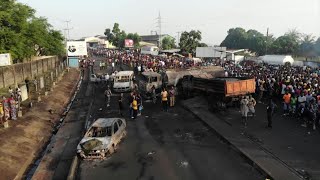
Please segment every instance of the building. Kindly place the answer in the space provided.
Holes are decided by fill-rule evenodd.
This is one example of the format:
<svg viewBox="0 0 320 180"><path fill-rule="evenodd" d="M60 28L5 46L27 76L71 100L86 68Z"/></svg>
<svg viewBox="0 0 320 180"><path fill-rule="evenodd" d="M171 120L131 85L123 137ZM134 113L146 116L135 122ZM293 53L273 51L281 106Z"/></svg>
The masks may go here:
<svg viewBox="0 0 320 180"><path fill-rule="evenodd" d="M159 43L160 35L156 34L157 35L143 35L139 37L141 37L141 41L148 43L154 44L155 45L159 47L160 44ZM161 42L162 40L162 39L166 37L170 37L173 38L173 37L167 34L163 34L162 36L161 34Z"/></svg>
<svg viewBox="0 0 320 180"><path fill-rule="evenodd" d="M86 42L88 47L93 48L101 47L108 48L113 48L114 46L108 41L106 36L98 35L97 36L87 37L80 39Z"/></svg>

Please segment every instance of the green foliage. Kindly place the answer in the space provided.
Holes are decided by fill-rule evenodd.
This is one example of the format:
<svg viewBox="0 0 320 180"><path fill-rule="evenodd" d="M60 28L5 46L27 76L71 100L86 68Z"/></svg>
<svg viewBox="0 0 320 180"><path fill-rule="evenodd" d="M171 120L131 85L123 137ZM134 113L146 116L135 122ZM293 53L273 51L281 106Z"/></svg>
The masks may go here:
<svg viewBox="0 0 320 180"><path fill-rule="evenodd" d="M314 45L314 49L317 55L320 56L320 36L315 43Z"/></svg>
<svg viewBox="0 0 320 180"><path fill-rule="evenodd" d="M239 28L233 28L229 29L227 37L224 40L221 44L221 46L224 46L230 49L248 49L260 55L264 54L269 45L268 44L272 43L272 38L268 38L266 37L261 33L255 30L249 29L251 30L246 31L245 29L241 28L237 27Z"/></svg>
<svg viewBox="0 0 320 180"><path fill-rule="evenodd" d="M320 42L314 42L314 37L311 35L303 35L296 30L297 29L290 30L282 36L275 39L272 35L265 36L261 33L255 30L250 30L246 31L242 28L232 28L228 30L228 34L221 44L221 46L225 46L229 49L248 49L251 51L256 52L257 55L264 55L265 53L274 54L287 54L307 56L313 56L320 55Z"/></svg>
<svg viewBox="0 0 320 180"><path fill-rule="evenodd" d="M162 44L162 49L165 50L176 48L175 41L175 39L169 36L167 36L163 38L162 41L161 46Z"/></svg>
<svg viewBox="0 0 320 180"><path fill-rule="evenodd" d="M209 46L205 43L200 43L199 42L198 47L207 47Z"/></svg>
<svg viewBox="0 0 320 180"><path fill-rule="evenodd" d="M132 34L134 33L129 33L126 38L128 39L132 39L134 43L134 47L137 48L139 47L139 42L141 41L141 37L136 33Z"/></svg>
<svg viewBox="0 0 320 180"><path fill-rule="evenodd" d="M43 55L60 55L64 53L64 48L62 34L58 31L54 31L50 25L45 18L39 17L41 18L35 17L35 10L28 6L17 2L14 0L0 0L0 53L11 53L13 59L21 61L32 56Z"/></svg>
<svg viewBox="0 0 320 180"><path fill-rule="evenodd" d="M119 48L123 48L124 46L124 40L127 39L131 39L134 41L134 45L136 48L139 47L139 42L141 41L141 37L136 33L132 34L134 33L125 34L127 33L125 31L120 29L120 27L118 23L114 23L114 25L112 30L112 32L110 28L105 29L105 31L104 33L107 38L107 40L117 47Z"/></svg>
<svg viewBox="0 0 320 180"><path fill-rule="evenodd" d="M195 31L196 30L191 30L190 32L186 32L186 31L181 34L180 41L179 45L182 52L185 53L190 53L195 54L196 48L197 47L198 47L202 38L201 36L201 32L199 30Z"/></svg>

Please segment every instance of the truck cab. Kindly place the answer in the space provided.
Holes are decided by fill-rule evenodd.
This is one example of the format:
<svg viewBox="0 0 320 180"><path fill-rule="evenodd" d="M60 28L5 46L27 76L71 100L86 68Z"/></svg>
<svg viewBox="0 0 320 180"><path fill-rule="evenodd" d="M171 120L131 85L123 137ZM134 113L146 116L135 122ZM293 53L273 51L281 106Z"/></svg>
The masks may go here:
<svg viewBox="0 0 320 180"><path fill-rule="evenodd" d="M114 92L129 92L133 90L134 88L134 81L133 83L134 77L134 72L132 71L119 71L113 78L113 88Z"/></svg>
<svg viewBox="0 0 320 180"><path fill-rule="evenodd" d="M152 92L152 87L154 86L156 90L156 93L160 93L161 92L162 84L162 78L160 74L155 72L144 72L142 73L142 77L139 81L139 89L142 93L144 95L147 97L150 97Z"/></svg>

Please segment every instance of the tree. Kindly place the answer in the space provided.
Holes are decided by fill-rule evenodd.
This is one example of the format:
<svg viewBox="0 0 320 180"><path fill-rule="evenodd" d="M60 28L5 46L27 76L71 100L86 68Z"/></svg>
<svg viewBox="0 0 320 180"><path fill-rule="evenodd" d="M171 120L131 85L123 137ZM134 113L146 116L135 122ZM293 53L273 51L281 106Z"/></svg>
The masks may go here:
<svg viewBox="0 0 320 180"><path fill-rule="evenodd" d="M39 18L35 16L35 10L28 6L17 2L14 0L0 0L0 53L11 53L12 58L15 60L21 61L32 56L41 55L60 55L64 53L64 46L62 42L63 40L61 33L53 30L51 25L48 23L46 19L41 17Z"/></svg>
<svg viewBox="0 0 320 180"><path fill-rule="evenodd" d="M283 54L281 55L288 54L294 54L298 51L299 47L299 44L293 36L288 35L284 35L279 37L274 41L274 42L271 47L273 53L278 54Z"/></svg>
<svg viewBox="0 0 320 180"><path fill-rule="evenodd" d="M228 34L221 44L221 46L228 47L226 48L233 49L238 49L247 48L247 46L246 42L248 37L247 34L246 30L242 28L238 27L239 28L232 28L228 30Z"/></svg>
<svg viewBox="0 0 320 180"><path fill-rule="evenodd" d="M228 34L224 40L221 44L221 46L225 46L229 49L248 49L251 51L256 52L256 54L261 55L265 54L265 53L268 48L268 43L271 39L266 37L261 33L256 30L251 29L247 31L245 29L241 28L237 27L239 28L233 28L229 29Z"/></svg>
<svg viewBox="0 0 320 180"><path fill-rule="evenodd" d="M162 49L166 50L176 48L175 41L175 39L171 37L167 36L163 38L162 41L161 46L162 44Z"/></svg>
<svg viewBox="0 0 320 180"><path fill-rule="evenodd" d="M114 37L113 33L112 33L110 28L107 28L104 33L107 38L107 39L109 42L113 42L114 41Z"/></svg>
<svg viewBox="0 0 320 180"><path fill-rule="evenodd" d="M315 51L319 57L320 55L320 36L315 43L314 46Z"/></svg>
<svg viewBox="0 0 320 180"><path fill-rule="evenodd" d="M207 47L209 46L205 43L200 43L199 42L198 47Z"/></svg>
<svg viewBox="0 0 320 180"><path fill-rule="evenodd" d="M139 47L139 42L141 41L141 37L136 33L130 33L127 35L125 31L120 29L120 27L118 23L114 23L114 25L112 30L112 32L110 28L105 29L104 35L105 34L106 36L108 41L112 43L114 45L119 48L123 48L124 46L124 40L127 39L131 39L134 41L134 45L135 47Z"/></svg>
<svg viewBox="0 0 320 180"><path fill-rule="evenodd" d="M299 47L299 55L301 55L307 57L311 57L316 56L315 47L315 39L314 41L315 37L311 34L305 34L301 36L303 37L302 38L301 43Z"/></svg>
<svg viewBox="0 0 320 180"><path fill-rule="evenodd" d="M186 31L181 34L180 41L179 45L182 52L185 53L190 53L195 54L196 47L199 45L202 38L201 36L201 32L199 30L195 31L196 30L191 30L190 32L186 32Z"/></svg>
<svg viewBox="0 0 320 180"><path fill-rule="evenodd" d="M132 34L134 33L130 33L127 35L127 39L132 39L134 43L134 47L137 48L139 47L139 44L141 40L141 37L136 33Z"/></svg>

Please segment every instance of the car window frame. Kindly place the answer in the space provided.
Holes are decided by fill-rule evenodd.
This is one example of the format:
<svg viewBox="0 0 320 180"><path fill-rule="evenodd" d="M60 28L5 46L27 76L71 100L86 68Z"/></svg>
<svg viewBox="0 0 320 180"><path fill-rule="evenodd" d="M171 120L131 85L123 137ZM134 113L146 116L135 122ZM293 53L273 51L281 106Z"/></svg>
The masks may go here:
<svg viewBox="0 0 320 180"><path fill-rule="evenodd" d="M113 134L116 134L119 130L119 126L116 121L115 123L114 121L113 126L113 130L112 128ZM117 131L115 133L114 129L115 131L115 124L117 127Z"/></svg>
<svg viewBox="0 0 320 180"><path fill-rule="evenodd" d="M120 118L117 122L118 126L118 128L122 127L123 125L123 123L121 119ZM119 123L120 122L122 123Z"/></svg>

